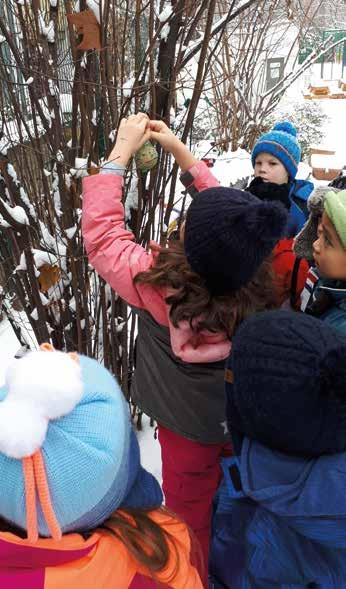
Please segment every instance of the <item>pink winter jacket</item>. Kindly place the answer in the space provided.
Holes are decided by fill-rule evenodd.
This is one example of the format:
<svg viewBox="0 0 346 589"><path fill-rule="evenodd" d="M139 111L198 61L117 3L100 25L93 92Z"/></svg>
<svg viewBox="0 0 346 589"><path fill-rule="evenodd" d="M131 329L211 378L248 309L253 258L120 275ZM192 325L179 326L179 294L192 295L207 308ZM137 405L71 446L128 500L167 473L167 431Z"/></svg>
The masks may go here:
<svg viewBox="0 0 346 589"><path fill-rule="evenodd" d="M123 178L115 173L86 177L83 182L83 206L82 229L86 250L91 264L105 281L130 305L148 311L159 324L169 327L171 344L174 354L187 363L208 363L223 360L229 355L231 345L225 333L193 332L187 321L182 321L176 329L171 322L169 316L169 307L165 301L167 294L166 290L155 288L149 285L135 284L134 279L138 273L149 269L155 262L156 252L148 252L134 241L134 235L124 227L124 210L122 201ZM199 191L220 185L203 162L199 162L188 170L194 179L194 186Z"/></svg>

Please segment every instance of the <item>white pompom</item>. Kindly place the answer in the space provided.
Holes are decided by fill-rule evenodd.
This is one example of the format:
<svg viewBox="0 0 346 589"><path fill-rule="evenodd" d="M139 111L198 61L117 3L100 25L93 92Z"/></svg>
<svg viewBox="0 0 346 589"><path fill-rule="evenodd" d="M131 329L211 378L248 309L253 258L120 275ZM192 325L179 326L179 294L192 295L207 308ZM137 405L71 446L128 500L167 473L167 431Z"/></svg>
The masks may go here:
<svg viewBox="0 0 346 589"><path fill-rule="evenodd" d="M57 351L51 352L40 351L27 353L23 358L12 363L6 375L6 382L8 390L7 399L21 399L36 406L39 413L50 419L55 419L67 414L71 411L81 399L83 391L83 386L81 378L81 369L79 363L72 359L68 354Z"/></svg>
<svg viewBox="0 0 346 589"><path fill-rule="evenodd" d="M4 401L0 402L0 451L13 458L22 458L30 455L41 447L46 436L49 420L59 418L71 412L81 399L83 392L83 387L80 364L67 354L56 351L52 352L40 351L27 353L22 359L13 361L6 374L6 382L8 393Z"/></svg>
<svg viewBox="0 0 346 589"><path fill-rule="evenodd" d="M38 414L37 409L29 404L8 400L0 403L0 451L8 456L12 458L21 459L34 453L42 446L46 435L48 424L47 419Z"/></svg>

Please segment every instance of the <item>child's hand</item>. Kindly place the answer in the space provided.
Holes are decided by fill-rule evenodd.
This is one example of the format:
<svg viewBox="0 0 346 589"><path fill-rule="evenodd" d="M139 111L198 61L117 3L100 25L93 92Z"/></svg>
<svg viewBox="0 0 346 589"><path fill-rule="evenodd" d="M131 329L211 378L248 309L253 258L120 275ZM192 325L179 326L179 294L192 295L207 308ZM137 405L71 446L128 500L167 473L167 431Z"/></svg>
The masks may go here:
<svg viewBox="0 0 346 589"><path fill-rule="evenodd" d="M121 165L127 166L128 162L133 155L150 137L150 131L148 127L149 119L147 115L143 113L139 113L135 115L131 115L127 118L122 119L119 126L116 143L109 157L108 161L112 161Z"/></svg>
<svg viewBox="0 0 346 589"><path fill-rule="evenodd" d="M181 142L180 141L163 121L149 121L149 127L151 131L151 138L159 143L165 151L169 152L174 154L174 152L177 147Z"/></svg>
<svg viewBox="0 0 346 589"><path fill-rule="evenodd" d="M151 139L156 140L162 146L165 151L171 153L174 157L177 163L183 172L187 170L197 162L196 158L192 155L188 149L179 139L167 126L163 121L149 121L149 127L151 131Z"/></svg>

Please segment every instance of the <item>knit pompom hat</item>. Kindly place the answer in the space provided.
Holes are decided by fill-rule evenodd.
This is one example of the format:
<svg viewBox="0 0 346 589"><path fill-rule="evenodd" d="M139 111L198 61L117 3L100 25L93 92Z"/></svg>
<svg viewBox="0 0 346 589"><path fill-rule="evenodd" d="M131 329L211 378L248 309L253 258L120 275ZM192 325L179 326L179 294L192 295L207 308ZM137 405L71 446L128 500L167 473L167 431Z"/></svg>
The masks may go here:
<svg viewBox="0 0 346 589"><path fill-rule="evenodd" d="M346 249L346 190L342 190L337 193L332 191L328 191L325 197L324 210L333 224L342 244L344 249Z"/></svg>
<svg viewBox="0 0 346 589"><path fill-rule="evenodd" d="M248 283L253 277L262 262L272 251L278 240L284 235L287 222L287 212L281 203L262 201L250 193L232 188L218 187L204 190L196 196L189 208L187 213L184 236L184 244L186 256L191 268L205 280L207 288L214 296L233 292Z"/></svg>
<svg viewBox="0 0 346 589"><path fill-rule="evenodd" d="M313 251L312 246L317 237L318 222L323 213L325 204L325 198L328 193L335 194L340 191L336 188L333 188L321 186L322 187L316 187L308 199L307 206L310 214L308 219L304 226L297 235L294 241L294 252L297 257L306 259L311 262L313 261Z"/></svg>
<svg viewBox="0 0 346 589"><path fill-rule="evenodd" d="M329 453L346 451L346 336L318 319L308 315L279 310L254 315L242 324L232 342L232 352L227 368L233 371L234 384L226 383L227 403L227 413L230 431L234 429L242 434L274 449L290 454L308 456L318 456Z"/></svg>
<svg viewBox="0 0 346 589"><path fill-rule="evenodd" d="M108 371L93 359L50 350L30 352L9 367L5 386L0 389L0 515L9 522L27 531L30 540L35 541L39 535L60 538L62 533L94 529L105 521L118 507L152 508L161 505L162 495L158 482L141 467L138 442L131 427L129 409L116 381Z"/></svg>
<svg viewBox="0 0 346 589"><path fill-rule="evenodd" d="M254 147L251 155L253 167L257 156L261 153L268 153L274 156L284 165L291 180L296 176L301 156L301 150L297 138L297 131L293 124L288 121L278 122L269 132L264 134L259 138Z"/></svg>

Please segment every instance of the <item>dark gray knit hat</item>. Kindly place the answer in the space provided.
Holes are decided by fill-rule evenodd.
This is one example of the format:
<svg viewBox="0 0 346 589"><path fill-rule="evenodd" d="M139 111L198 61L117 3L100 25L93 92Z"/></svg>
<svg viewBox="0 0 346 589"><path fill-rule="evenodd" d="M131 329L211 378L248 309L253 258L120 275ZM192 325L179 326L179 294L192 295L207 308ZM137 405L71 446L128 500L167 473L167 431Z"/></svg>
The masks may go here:
<svg viewBox="0 0 346 589"><path fill-rule="evenodd" d="M187 213L184 237L185 252L191 268L205 279L206 285L213 295L222 295L239 289L250 281L265 258L269 256L277 242L284 235L287 224L287 212L281 203L262 201L251 193L231 188L217 187L203 191L196 196L189 208Z"/></svg>
<svg viewBox="0 0 346 589"><path fill-rule="evenodd" d="M317 456L328 453L342 452L346 450L346 335L318 319L306 314L280 310L254 314L243 322L232 341L232 352L227 365L228 369L233 371L233 384L226 382L228 424L230 431L235 430L272 448L294 455Z"/></svg>

